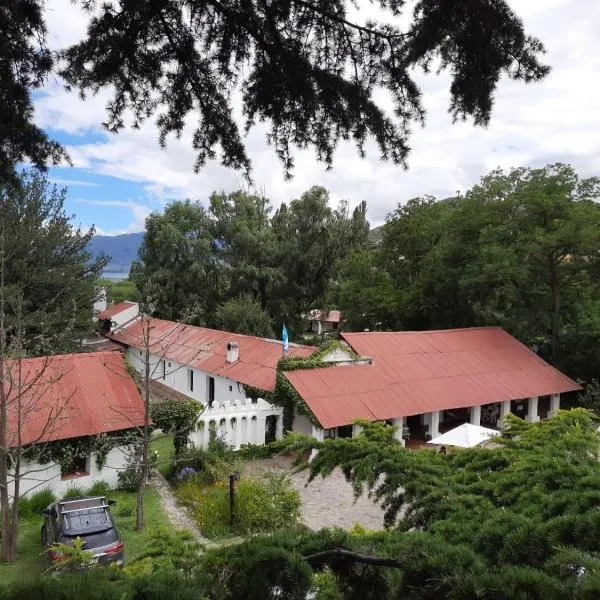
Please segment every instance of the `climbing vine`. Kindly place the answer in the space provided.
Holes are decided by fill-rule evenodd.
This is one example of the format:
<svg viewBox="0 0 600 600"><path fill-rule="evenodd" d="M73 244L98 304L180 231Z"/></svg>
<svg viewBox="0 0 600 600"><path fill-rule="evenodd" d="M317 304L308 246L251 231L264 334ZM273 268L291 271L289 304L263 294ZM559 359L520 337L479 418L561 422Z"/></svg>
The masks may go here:
<svg viewBox="0 0 600 600"><path fill-rule="evenodd" d="M151 418L154 426L160 429L165 433L174 433L173 443L176 455L179 455L187 443L188 437L195 426L197 420L203 409L203 404L193 399L189 398L185 400L166 400L154 403L151 408Z"/></svg>
<svg viewBox="0 0 600 600"><path fill-rule="evenodd" d="M74 459L88 456L94 454L97 467L101 469L105 466L108 455L111 450L120 446L126 446L138 443L140 438L140 431L136 428L119 431L104 433L93 436L89 436L60 440L49 442L33 444L23 449L23 458L30 461L34 461L44 465L50 463L58 463L64 469L71 465Z"/></svg>
<svg viewBox="0 0 600 600"><path fill-rule="evenodd" d="M254 403L259 397L271 403L270 397L271 398L274 392L269 392L260 388L254 387L246 384L242 384L243 388L246 398L250 398Z"/></svg>
<svg viewBox="0 0 600 600"><path fill-rule="evenodd" d="M317 427L321 427L319 422L294 387L285 377L284 372L305 369L321 368L331 366L331 362L325 360L328 355L337 350L341 350L350 356L353 361L361 358L356 352L338 340L332 340L307 357L285 357L280 359L277 366L276 384L275 389L271 397L270 402L283 408L283 426L284 432L291 431L294 417L294 409L300 414L306 416L311 423Z"/></svg>

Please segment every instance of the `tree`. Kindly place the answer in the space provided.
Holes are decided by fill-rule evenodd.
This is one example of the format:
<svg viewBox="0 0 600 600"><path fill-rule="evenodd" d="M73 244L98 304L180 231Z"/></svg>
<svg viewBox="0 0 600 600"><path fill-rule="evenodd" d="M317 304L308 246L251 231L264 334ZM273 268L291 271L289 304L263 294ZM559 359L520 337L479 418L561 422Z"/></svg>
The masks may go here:
<svg viewBox="0 0 600 600"><path fill-rule="evenodd" d="M22 302L9 303L5 306L7 325L16 319L15 306L22 310L23 341L28 354L45 354L49 351L65 351L76 347L75 339L82 337L89 332L92 320L92 312L98 278L107 261L105 256L92 261L86 247L94 232L93 227L87 231L74 228L70 219L64 212L65 191L50 185L46 177L34 170L21 172L17 181L0 185L0 220L6 240L5 253L4 280L7 295L13 291L21 295Z"/></svg>
<svg viewBox="0 0 600 600"><path fill-rule="evenodd" d="M420 90L412 76L415 66L427 71L435 60L452 74L450 110L456 119L471 117L478 126L489 123L494 92L501 75L526 82L541 80L550 70L538 60L545 50L539 41L526 34L522 22L505 1L446 2L442 0L422 0L416 4L412 23L402 32L393 20L401 14L405 3L380 0L375 5L383 11L378 24L359 11L356 20L349 16L350 3L340 0L321 3L299 0L285 3L252 1L244 3L190 0L140 6L122 2L97 6L91 1L81 0L91 14L86 38L64 52L63 78L83 94L107 88L113 93L105 125L110 132L122 129L130 113L133 126L156 114L160 142L164 145L168 134L181 134L188 115L196 112L198 124L192 142L197 153L196 170L220 151L223 165L248 171L251 166L232 110L231 89L242 89L242 105L247 128L259 120L271 123L268 139L289 175L293 167L292 147L314 146L318 158L330 166L338 140L352 139L363 156L367 140L373 138L383 159L403 165L407 156L410 124L424 121ZM13 173L16 164L27 157L40 168L63 159L64 153L34 123L30 92L41 86L53 68L53 57L47 47L41 0L12 2L0 11L0 85L4 115L0 132L0 180ZM388 92L393 104L391 112L373 97L380 87Z"/></svg>
<svg viewBox="0 0 600 600"><path fill-rule="evenodd" d="M8 246L4 223L0 220L0 562L14 561L16 557L19 520L19 501L21 497L21 480L28 476L43 480L43 476L38 467L28 466L28 462L34 464L40 450L36 445L46 436L51 436L61 417L62 410L69 404L69 395L58 402L50 390L59 384L63 374L52 367L52 357L46 356L37 360L34 365L25 366L23 360L26 356L26 347L34 345L27 336L24 324L24 299L23 289L14 284L7 284L5 276ZM33 440L25 431L29 421L35 421L40 431L39 436ZM46 345L52 340L52 336L42 329ZM69 323L67 319L64 332L68 335ZM30 313L29 317L35 317L35 313ZM8 319L9 309L12 318Z"/></svg>
<svg viewBox="0 0 600 600"><path fill-rule="evenodd" d="M250 297L241 296L237 298L231 298L217 308L215 319L216 324L220 329L231 332L268 338L272 338L274 334L270 315L262 309L261 305L255 300Z"/></svg>
<svg viewBox="0 0 600 600"><path fill-rule="evenodd" d="M285 273L284 284L274 291L273 312L277 321L289 323L292 332L300 330L298 320L300 315L312 308L325 309L331 283L335 278L341 260L353 251L367 246L368 224L366 220L366 203L361 203L350 216L347 202L341 202L334 211L329 207L329 192L321 186L313 186L298 199L293 200L289 206L284 202L273 217L273 230L279 245L277 261Z"/></svg>
<svg viewBox="0 0 600 600"><path fill-rule="evenodd" d="M169 134L180 135L189 113L198 113L193 145L197 153L196 170L215 157L218 146L223 165L249 171L251 165L232 111L231 90L239 86L247 129L258 121L270 121L269 139L288 174L293 168L292 144L298 147L314 146L318 158L330 166L338 140L353 139L361 156L370 137L376 142L382 159L403 165L408 152L407 140L410 123L424 121L419 89L411 73L415 66L428 70L435 58L452 73L450 110L456 119L471 117L481 126L489 122L494 91L501 75L527 82L542 79L549 69L538 61L544 50L542 43L526 34L522 23L504 1L446 2L442 0L423 0L416 4L412 24L403 32L391 20L402 13L404 2L377 1L384 14L379 24L360 14L355 21L348 16L349 2L334 0L324 3L296 0L289 2L231 2L188 0L147 5L143 10L127 3L109 3L97 9L90 21L86 38L66 51L62 77L85 93L107 88L113 91L106 126L111 132L124 128L126 114L133 114L133 126L156 114L161 145ZM373 98L375 90L382 88L388 92L393 108L389 112Z"/></svg>
<svg viewBox="0 0 600 600"><path fill-rule="evenodd" d="M28 160L41 170L49 164L56 164L67 157L64 151L57 142L50 140L45 132L35 124L33 116L34 111L31 99L31 92L43 86L53 67L53 55L46 45L46 29L43 17L43 3L31 0L4 3L0 11L0 102L3 108L3 117L0 121L0 184L14 183L18 179L15 169L17 164Z"/></svg>
<svg viewBox="0 0 600 600"><path fill-rule="evenodd" d="M391 277L388 272L377 265L377 250L371 249L356 252L350 255L341 263L339 275L339 283L332 293L332 302L343 312L345 327L352 331L372 330L392 328L396 327L400 317L396 308L397 292Z"/></svg>
<svg viewBox="0 0 600 600"><path fill-rule="evenodd" d="M229 281L228 298L233 298L239 295L250 296L258 301L262 310L268 310L271 306L273 287L284 283L285 275L280 264L276 263L277 242L271 226L272 206L269 200L263 196L253 195L240 190L228 194L222 193L213 193L210 198L210 212L213 219L212 223L215 239L219 240L221 247L220 256L223 263L227 265L227 274Z"/></svg>
<svg viewBox="0 0 600 600"><path fill-rule="evenodd" d="M174 202L166 207L163 214L153 213L146 219L146 232L139 250L139 258L132 266L130 276L143 298L153 297L153 313L163 318L177 320L185 314L194 314L194 324L204 325L210 322L215 309L223 296L226 284L214 237L210 217L199 203L187 201Z"/></svg>

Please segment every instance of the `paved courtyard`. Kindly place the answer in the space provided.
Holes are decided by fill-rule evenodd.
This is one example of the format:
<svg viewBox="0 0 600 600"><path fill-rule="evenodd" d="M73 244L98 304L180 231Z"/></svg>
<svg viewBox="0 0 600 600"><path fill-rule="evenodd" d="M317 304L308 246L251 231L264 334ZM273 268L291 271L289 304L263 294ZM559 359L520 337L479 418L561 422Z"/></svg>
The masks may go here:
<svg viewBox="0 0 600 600"><path fill-rule="evenodd" d="M314 530L326 527L340 527L349 529L358 523L367 529L376 530L383 528L383 510L364 494L355 501L352 487L345 479L341 471L337 468L331 475L324 479L319 477L306 486L308 476L306 472L293 474L290 478L302 497L302 512L305 525ZM292 458L277 456L272 458L252 461L245 464L245 473L250 476L258 476L267 471L280 473L291 471Z"/></svg>

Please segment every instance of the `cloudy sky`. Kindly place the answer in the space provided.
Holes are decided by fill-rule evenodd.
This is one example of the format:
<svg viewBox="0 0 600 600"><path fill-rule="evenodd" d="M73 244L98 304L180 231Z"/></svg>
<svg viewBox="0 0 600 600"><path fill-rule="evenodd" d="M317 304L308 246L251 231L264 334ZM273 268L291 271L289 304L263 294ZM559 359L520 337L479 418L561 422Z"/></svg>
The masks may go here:
<svg viewBox="0 0 600 600"><path fill-rule="evenodd" d="M429 194L442 198L471 186L494 167L539 166L552 162L571 162L583 176L600 175L600 10L600 4L569 0L513 0L512 6L524 20L529 33L541 38L547 48L546 60L553 68L545 82L527 86L506 80L499 83L491 125L486 129L476 128L468 123L453 124L448 113L448 76L419 76L428 117L424 128L414 128L407 170L379 161L377 151L360 160L352 145L340 145L333 169L327 172L310 151L296 152L294 179L286 181L280 164L265 140L265 130L257 126L245 140L253 165L254 185L276 204L295 198L312 185L325 185L330 191L333 203L346 198L352 205L366 199L371 223L378 226L395 206L415 196ZM107 95L80 100L75 93L66 92L56 77L36 96L36 121L68 148L74 166L51 169L51 179L68 188L67 209L83 227L95 224L99 232L110 234L143 230L145 216L174 199L190 198L205 201L213 190L230 191L245 184L239 173L221 167L217 162L210 163L198 174L193 173L194 152L191 147L189 131L179 140L171 139L166 149L160 149L152 121L139 130L125 130L114 136L101 130ZM51 45L57 49L81 39L87 20L69 0L48 0L47 20Z"/></svg>

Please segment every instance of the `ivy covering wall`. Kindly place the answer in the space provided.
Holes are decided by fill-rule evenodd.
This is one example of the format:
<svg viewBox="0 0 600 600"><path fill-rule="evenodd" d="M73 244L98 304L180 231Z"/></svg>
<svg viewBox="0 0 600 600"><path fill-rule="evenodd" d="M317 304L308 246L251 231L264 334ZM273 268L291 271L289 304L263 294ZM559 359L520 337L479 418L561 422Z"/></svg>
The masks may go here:
<svg viewBox="0 0 600 600"><path fill-rule="evenodd" d="M35 444L23 448L23 459L44 465L52 463L58 463L64 469L68 468L76 458L82 458L94 454L97 467L101 469L105 466L107 457L110 451L116 447L132 445L138 443L140 439L140 432L137 428L99 434L94 436L88 436Z"/></svg>
<svg viewBox="0 0 600 600"><path fill-rule="evenodd" d="M287 432L292 430L294 415L294 411L306 417L314 426L321 428L320 424L308 406L290 382L285 377L284 373L301 369L310 369L331 367L332 363L325 360L328 355L336 350L340 350L350 355L351 360L357 360L361 357L349 347L338 340L332 340L307 357L284 357L280 359L277 366L276 383L275 389L271 396L270 402L283 408L283 431Z"/></svg>

